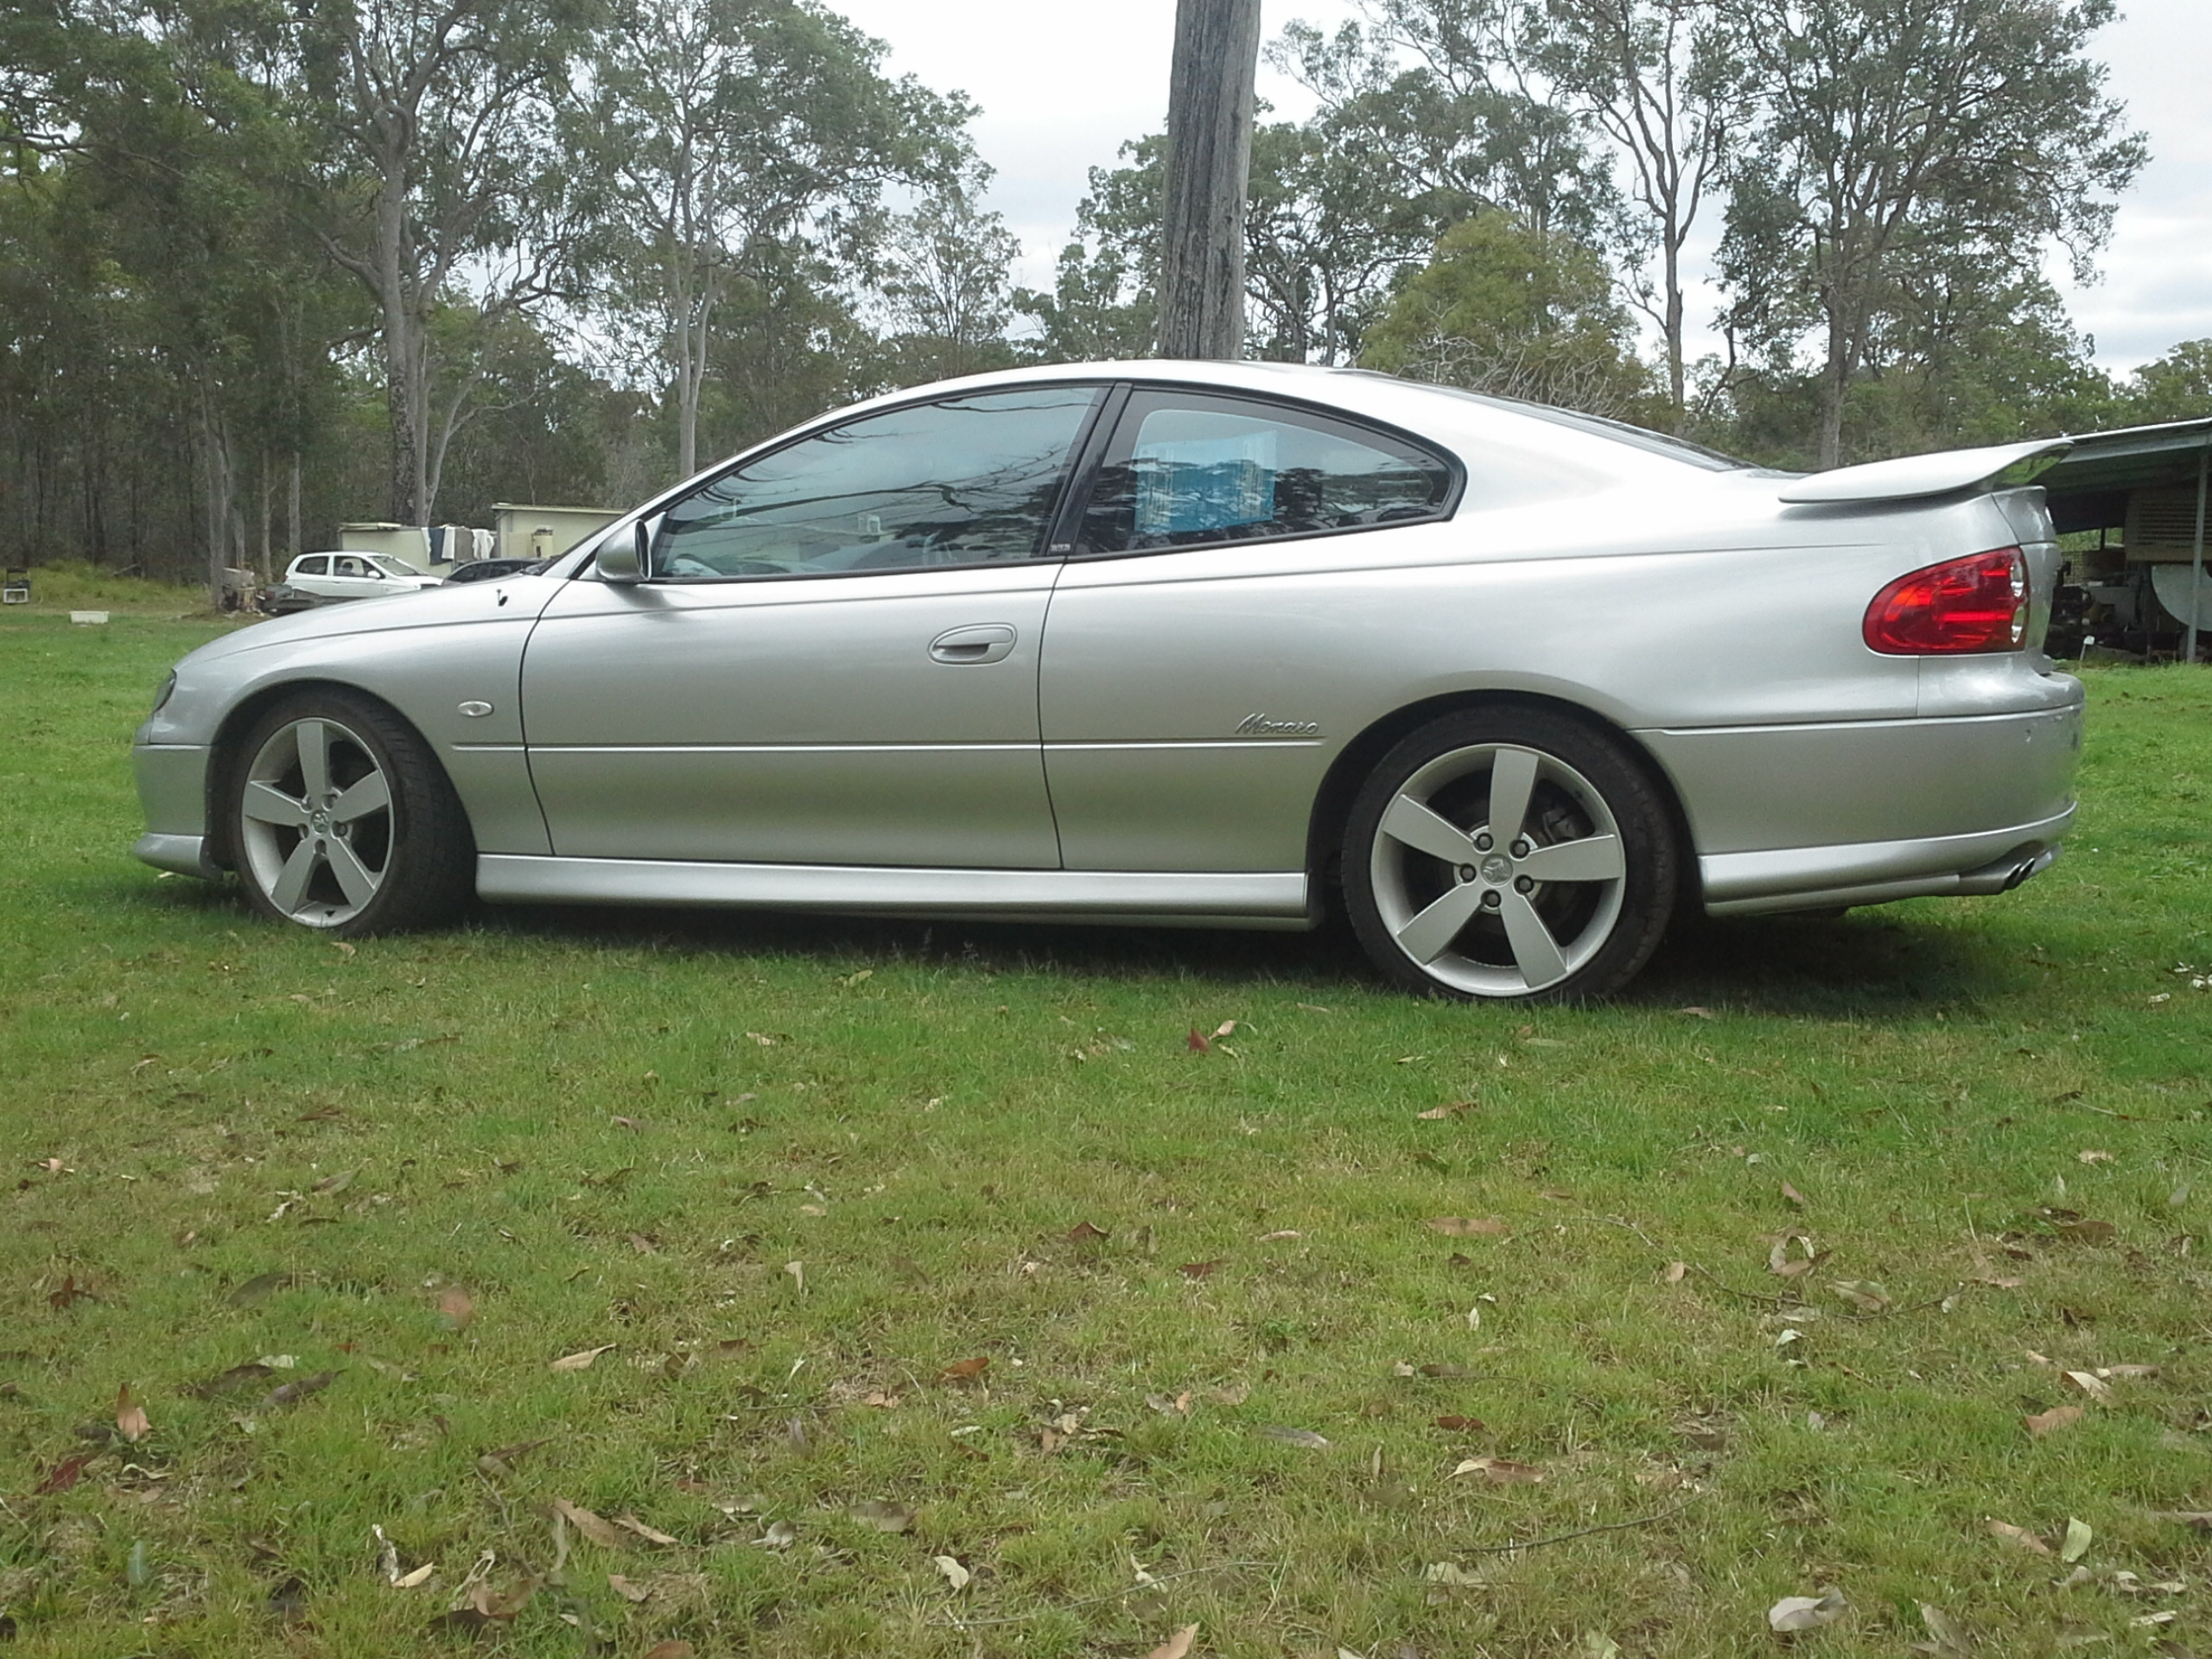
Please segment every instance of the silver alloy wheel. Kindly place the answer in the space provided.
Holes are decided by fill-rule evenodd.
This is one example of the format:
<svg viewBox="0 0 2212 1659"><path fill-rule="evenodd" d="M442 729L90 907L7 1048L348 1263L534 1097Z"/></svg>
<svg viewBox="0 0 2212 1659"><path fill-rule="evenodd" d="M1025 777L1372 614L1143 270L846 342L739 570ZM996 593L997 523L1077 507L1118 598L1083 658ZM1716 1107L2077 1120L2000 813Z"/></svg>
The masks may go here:
<svg viewBox="0 0 2212 1659"><path fill-rule="evenodd" d="M302 925L326 928L340 926L359 915L375 899L389 870L393 842L391 785L373 752L360 736L336 720L315 715L291 721L273 732L248 764L239 805L240 855L249 875L276 910Z"/></svg>
<svg viewBox="0 0 2212 1659"><path fill-rule="evenodd" d="M1370 876L1376 910L1398 948L1429 977L1469 995L1491 997L1528 995L1559 984L1588 963L1611 937L1621 914L1627 871L1621 830L1602 794L1581 772L1554 755L1519 745L1495 742L1456 749L1426 764L1408 778L1382 814L1370 851Z"/></svg>

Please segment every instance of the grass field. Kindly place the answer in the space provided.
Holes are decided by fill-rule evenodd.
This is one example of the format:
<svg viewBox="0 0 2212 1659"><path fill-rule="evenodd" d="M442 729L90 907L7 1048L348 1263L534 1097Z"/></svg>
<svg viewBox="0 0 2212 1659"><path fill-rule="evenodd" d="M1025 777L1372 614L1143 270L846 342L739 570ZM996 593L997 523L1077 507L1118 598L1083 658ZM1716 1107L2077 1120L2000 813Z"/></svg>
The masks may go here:
<svg viewBox="0 0 2212 1659"><path fill-rule="evenodd" d="M253 922L229 892L137 866L126 744L159 676L207 627L123 614L104 630L0 617L0 1637L31 1655L1145 1656L1195 1623L1197 1655L1355 1656L1847 1655L2212 1652L2212 1537L2168 1514L2212 1509L2208 1037L2212 1039L2212 677L2181 669L2096 673L2079 827L2064 861L2016 895L1697 929L1612 1007L1514 1012L1419 1002L1379 991L1344 950L1319 938L521 911L350 950ZM1795 1638L1769 1633L1770 1606L1837 1590L1836 1619Z"/></svg>

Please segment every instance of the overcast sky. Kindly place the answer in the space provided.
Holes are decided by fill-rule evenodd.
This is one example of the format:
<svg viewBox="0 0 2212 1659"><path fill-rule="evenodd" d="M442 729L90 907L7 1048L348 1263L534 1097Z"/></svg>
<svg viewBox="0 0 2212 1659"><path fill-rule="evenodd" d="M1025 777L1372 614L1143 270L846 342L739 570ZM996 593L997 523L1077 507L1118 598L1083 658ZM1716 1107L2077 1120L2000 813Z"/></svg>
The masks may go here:
<svg viewBox="0 0 2212 1659"><path fill-rule="evenodd" d="M973 130L981 156L997 170L990 201L1024 244L1018 281L1048 288L1054 257L1069 233L1090 166L1114 164L1118 144L1163 125L1175 0L1120 0L1110 7L1056 4L1033 0L828 0L891 48L890 67L942 89L964 90L982 109ZM2153 161L2122 201L2101 283L2081 290L2062 283L2077 323L2094 338L2101 362L2117 372L2131 369L2185 339L2212 336L2212 113L2206 109L2203 67L2212 62L2212 4L2206 0L2123 0L2125 16L2097 39L2133 124L2148 133ZM1352 10L1347 0L1263 0L1266 39L1295 18L1330 26ZM1300 89L1262 66L1260 92L1285 119L1310 110ZM1715 301L1693 304L1694 321L1711 316Z"/></svg>

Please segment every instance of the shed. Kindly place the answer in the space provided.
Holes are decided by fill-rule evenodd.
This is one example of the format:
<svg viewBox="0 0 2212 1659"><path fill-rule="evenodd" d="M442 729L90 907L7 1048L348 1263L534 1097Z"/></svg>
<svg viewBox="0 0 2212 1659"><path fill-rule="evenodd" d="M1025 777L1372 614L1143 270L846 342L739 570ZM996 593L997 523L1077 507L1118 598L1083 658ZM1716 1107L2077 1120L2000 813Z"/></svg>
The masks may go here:
<svg viewBox="0 0 2212 1659"><path fill-rule="evenodd" d="M2061 619L2090 638L2139 652L2172 648L2184 662L2196 659L2201 633L2212 632L2212 576L2205 569L2208 529L2208 486L2212 486L2212 417L2086 435L2074 438L2069 451L2040 475L2055 524L2061 533L2096 533L2096 546L2069 553L2072 605L2061 605Z"/></svg>
<svg viewBox="0 0 2212 1659"><path fill-rule="evenodd" d="M622 516L620 510L574 506L553 506L493 503L497 538L496 557L544 559L564 553Z"/></svg>

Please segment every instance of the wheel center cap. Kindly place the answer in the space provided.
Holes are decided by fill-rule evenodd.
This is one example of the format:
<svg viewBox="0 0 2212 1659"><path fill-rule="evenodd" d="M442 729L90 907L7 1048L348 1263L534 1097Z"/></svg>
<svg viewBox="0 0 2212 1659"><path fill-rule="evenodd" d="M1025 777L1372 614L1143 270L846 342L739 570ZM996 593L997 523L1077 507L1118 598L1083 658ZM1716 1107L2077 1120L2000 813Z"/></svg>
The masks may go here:
<svg viewBox="0 0 2212 1659"><path fill-rule="evenodd" d="M327 814L317 810L310 815L310 827L318 833L326 832L330 825Z"/></svg>
<svg viewBox="0 0 2212 1659"><path fill-rule="evenodd" d="M1513 874L1513 862L1503 855L1493 854L1484 858L1479 867L1480 874L1485 881L1501 886L1510 880Z"/></svg>

